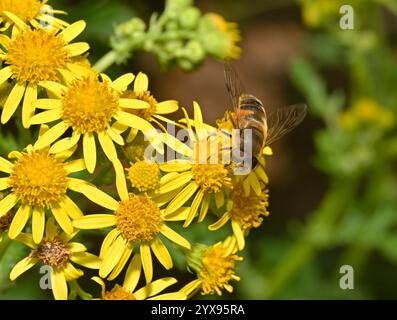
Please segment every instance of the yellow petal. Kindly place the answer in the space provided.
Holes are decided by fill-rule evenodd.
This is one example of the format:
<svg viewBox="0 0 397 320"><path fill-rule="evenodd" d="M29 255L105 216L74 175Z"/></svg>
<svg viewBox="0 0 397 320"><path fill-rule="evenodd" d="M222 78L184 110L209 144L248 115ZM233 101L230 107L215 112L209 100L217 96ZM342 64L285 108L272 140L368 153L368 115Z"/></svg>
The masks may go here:
<svg viewBox="0 0 397 320"><path fill-rule="evenodd" d="M208 212L210 201L211 195L207 193L205 193L201 205L200 212L198 220L199 224L200 223L204 220Z"/></svg>
<svg viewBox="0 0 397 320"><path fill-rule="evenodd" d="M64 49L68 51L69 51L71 57L73 57L81 55L88 51L90 48L89 44L85 42L75 42L77 43L70 44L65 46Z"/></svg>
<svg viewBox="0 0 397 320"><path fill-rule="evenodd" d="M103 241L101 246L99 258L103 260L104 256L106 255L108 250L113 243L114 241L120 234L119 230L116 228L113 229L113 230L109 232Z"/></svg>
<svg viewBox="0 0 397 320"><path fill-rule="evenodd" d="M140 130L144 133L148 132L149 131L154 130L154 128L148 121L141 118L137 116L123 111L119 111L116 115L115 117L119 122L132 128L135 128Z"/></svg>
<svg viewBox="0 0 397 320"><path fill-rule="evenodd" d="M34 266L38 261L38 259L37 259L29 256L20 261L15 265L11 271L10 276L10 280L13 281L19 277L22 274Z"/></svg>
<svg viewBox="0 0 397 320"><path fill-rule="evenodd" d="M14 217L13 216L12 222L9 229L8 235L10 239L14 239L21 233L25 226L28 220L30 215L30 211L31 207L28 205L22 205L18 210Z"/></svg>
<svg viewBox="0 0 397 320"><path fill-rule="evenodd" d="M194 199L191 206L190 211L186 220L183 226L185 228L187 228L189 226L196 216L198 211L198 209L204 196L204 192L203 190L199 190Z"/></svg>
<svg viewBox="0 0 397 320"><path fill-rule="evenodd" d="M140 246L140 252L142 264L145 276L146 282L148 284L152 281L153 275L153 267L151 254L149 245L142 243Z"/></svg>
<svg viewBox="0 0 397 320"><path fill-rule="evenodd" d="M187 295L185 293L179 292L171 292L173 293L169 293L158 295L154 297L149 298L146 300L185 300L187 299Z"/></svg>
<svg viewBox="0 0 397 320"><path fill-rule="evenodd" d="M0 158L0 171L7 173L11 173L13 168L13 164L9 161L1 157Z"/></svg>
<svg viewBox="0 0 397 320"><path fill-rule="evenodd" d="M122 146L126 145L125 144L123 137L114 130L113 127L109 127L111 128L108 128L107 133L111 139L119 145Z"/></svg>
<svg viewBox="0 0 397 320"><path fill-rule="evenodd" d="M95 169L96 165L97 156L96 155L96 149L95 138L93 134L91 133L86 133L85 135L84 133L83 144L83 149L84 157L87 169L89 173L93 173Z"/></svg>
<svg viewBox="0 0 397 320"><path fill-rule="evenodd" d="M118 157L117 152L114 145L112 140L111 139L108 135L106 131L103 131L98 133L98 138L101 146L105 154L110 161L118 161Z"/></svg>
<svg viewBox="0 0 397 320"><path fill-rule="evenodd" d="M39 138L33 147L37 150L43 149L47 147L60 137L66 132L69 127L66 123L62 121L54 126L41 136Z"/></svg>
<svg viewBox="0 0 397 320"><path fill-rule="evenodd" d="M193 195L197 190L200 187L194 182L192 182L181 191L168 205L165 211L165 214L169 214L177 210L185 204Z"/></svg>
<svg viewBox="0 0 397 320"><path fill-rule="evenodd" d="M179 209L172 213L167 215L163 215L163 219L166 221L182 221L186 220L190 211L190 207L183 207Z"/></svg>
<svg viewBox="0 0 397 320"><path fill-rule="evenodd" d="M79 229L101 229L114 226L116 223L116 219L115 215L111 214L93 214L91 215L87 215L73 221L73 226Z"/></svg>
<svg viewBox="0 0 397 320"><path fill-rule="evenodd" d="M259 195L262 193L261 187L258 179L255 173L253 172L251 172L248 176L248 178L247 178L250 182L250 184L256 194Z"/></svg>
<svg viewBox="0 0 397 320"><path fill-rule="evenodd" d="M54 217L50 217L47 222L46 226L45 227L45 232L46 238L51 239L55 238L57 236L58 232L58 227L55 221ZM41 211L44 215L44 210L41 208L36 208L36 210Z"/></svg>
<svg viewBox="0 0 397 320"><path fill-rule="evenodd" d="M107 277L114 268L121 258L124 252L125 248L127 244L126 240L123 239L123 237L118 237L109 248L101 264L99 272L100 277L105 278Z"/></svg>
<svg viewBox="0 0 397 320"><path fill-rule="evenodd" d="M0 191L2 191L6 189L10 188L9 182L9 178L0 178Z"/></svg>
<svg viewBox="0 0 397 320"><path fill-rule="evenodd" d="M71 261L75 263L90 269L99 269L101 261L98 257L94 255L87 252L76 252L78 253L73 253L71 257Z"/></svg>
<svg viewBox="0 0 397 320"><path fill-rule="evenodd" d="M19 29L24 30L28 28L28 27L23 20L18 17L18 16L11 12L7 11L3 11L2 14L4 15L14 23Z"/></svg>
<svg viewBox="0 0 397 320"><path fill-rule="evenodd" d="M7 123L12 116L15 112L20 103L21 102L25 92L26 87L26 83L20 84L21 83L16 83L14 87L11 91L9 96L8 97L4 106L3 109L1 117L1 123L3 124Z"/></svg>
<svg viewBox="0 0 397 320"><path fill-rule="evenodd" d="M126 246L122 256L110 275L109 276L107 279L107 280L111 281L115 279L121 272L129 259L132 253L133 249L133 244L132 246L129 242Z"/></svg>
<svg viewBox="0 0 397 320"><path fill-rule="evenodd" d="M198 140L201 140L205 138L203 134L204 134L203 129L203 119L200 107L197 102L195 102L193 103L194 111L194 124Z"/></svg>
<svg viewBox="0 0 397 320"><path fill-rule="evenodd" d="M116 211L118 207L118 202L108 195L94 186L82 183L81 183L74 187L76 187L74 191L75 191L79 192L83 194L89 199L95 203L103 207L113 211ZM69 179L70 182L73 179Z"/></svg>
<svg viewBox="0 0 397 320"><path fill-rule="evenodd" d="M223 191L222 191L215 193L215 202L216 206L218 209L222 207L223 207L224 203L224 195Z"/></svg>
<svg viewBox="0 0 397 320"><path fill-rule="evenodd" d="M21 233L14 239L17 241L21 243L22 243L28 247L32 249L36 249L38 244L34 243L33 238L31 234Z"/></svg>
<svg viewBox="0 0 397 320"><path fill-rule="evenodd" d="M127 183L125 177L125 173L124 168L119 160L117 160L113 162L113 164L116 176L116 187L121 200L127 200L129 196L128 192Z"/></svg>
<svg viewBox="0 0 397 320"><path fill-rule="evenodd" d="M149 86L149 80L147 75L141 72L140 71L136 78L134 84L134 91L136 92L140 92L147 91Z"/></svg>
<svg viewBox="0 0 397 320"><path fill-rule="evenodd" d="M53 144L48 152L52 153L50 154L61 153L70 149L74 147L79 142L81 135L80 133L74 132L72 136L73 137L68 137L60 140Z"/></svg>
<svg viewBox="0 0 397 320"><path fill-rule="evenodd" d="M188 183L193 179L193 175L190 171L188 172L184 172L173 178L173 180L161 185L158 192L163 194L184 186Z"/></svg>
<svg viewBox="0 0 397 320"><path fill-rule="evenodd" d="M59 109L53 109L51 110L45 111L37 114L33 116L30 120L30 125L36 125L40 124L49 123L60 119L61 117L61 110Z"/></svg>
<svg viewBox="0 0 397 320"><path fill-rule="evenodd" d="M63 85L53 81L43 81L38 84L42 87L45 88L48 92L52 94L56 97L60 99L62 98L64 93L68 90L66 86ZM49 99L39 99L35 104L36 108L46 109L50 109L63 106L61 100Z"/></svg>
<svg viewBox="0 0 397 320"><path fill-rule="evenodd" d="M202 284L201 280L197 279L192 281L183 287L180 291L184 293L188 296L188 298L192 297L195 293L201 286Z"/></svg>
<svg viewBox="0 0 397 320"><path fill-rule="evenodd" d="M189 250L190 250L191 246L189 242L183 237L173 230L164 224L162 226L161 233L166 237L175 243Z"/></svg>
<svg viewBox="0 0 397 320"><path fill-rule="evenodd" d="M19 199L17 195L13 193L10 194L5 197L5 198L0 201L0 217L4 216L6 214L18 203Z"/></svg>
<svg viewBox="0 0 397 320"><path fill-rule="evenodd" d="M51 210L55 219L64 232L68 234L72 234L74 230L73 227L72 223L69 217L63 208L58 204L53 204Z"/></svg>
<svg viewBox="0 0 397 320"><path fill-rule="evenodd" d="M142 100L136 99L125 98L121 98L120 97L119 102L120 107L128 109L146 109L150 107L150 104L147 102Z"/></svg>
<svg viewBox="0 0 397 320"><path fill-rule="evenodd" d="M176 172L176 171L180 172L190 170L192 167L191 163L188 161L183 161L177 160L175 161L171 161L160 165L160 169L165 172Z"/></svg>
<svg viewBox="0 0 397 320"><path fill-rule="evenodd" d="M69 216L70 217L74 220L75 219L81 218L83 215L82 211L80 209L69 197L65 195L63 199L61 204L62 206Z"/></svg>
<svg viewBox="0 0 397 320"><path fill-rule="evenodd" d="M157 236L152 242L151 245L151 250L152 248L154 254L162 265L168 270L170 270L173 266L172 258L171 257L168 250L162 242Z"/></svg>
<svg viewBox="0 0 397 320"><path fill-rule="evenodd" d="M245 246L245 239L242 231L240 226L236 221L232 220L232 226L233 232L236 238L239 249L239 250L243 250Z"/></svg>
<svg viewBox="0 0 397 320"><path fill-rule="evenodd" d="M267 184L269 183L269 179L265 171L262 166L257 166L257 169L256 167L255 172L259 179L263 181L266 185Z"/></svg>
<svg viewBox="0 0 397 320"><path fill-rule="evenodd" d="M83 252L87 251L87 250L86 246L80 243L76 242L69 242L67 245L72 252L74 253Z"/></svg>
<svg viewBox="0 0 397 320"><path fill-rule="evenodd" d="M64 169L70 173L73 173L82 171L86 169L85 165L85 161L83 159L80 159L76 160L70 161L66 163L65 162Z"/></svg>
<svg viewBox="0 0 397 320"><path fill-rule="evenodd" d="M142 263L141 265L141 258L139 254L135 254L131 261L127 270L123 285L123 289L124 288L129 292L133 292L135 289L140 279Z"/></svg>
<svg viewBox="0 0 397 320"><path fill-rule="evenodd" d="M35 102L37 98L37 85L35 84L28 84L25 94L22 110L22 121L24 128L29 128L30 124L30 121L35 112L35 108L33 104L34 100Z"/></svg>
<svg viewBox="0 0 397 320"><path fill-rule="evenodd" d="M174 137L173 136L166 133L161 134L163 138L163 142L167 145L173 150L180 154L189 159L193 156L193 152L191 148L184 143Z"/></svg>
<svg viewBox="0 0 397 320"><path fill-rule="evenodd" d="M77 269L70 263L68 263L64 269L63 270L63 271L65 275L65 279L68 281L75 280L79 278L84 275L83 271L79 269Z"/></svg>
<svg viewBox="0 0 397 320"><path fill-rule="evenodd" d="M133 81L135 77L134 74L130 73L128 73L121 76L114 81L112 82L110 86L114 89L120 92L126 91L128 87Z"/></svg>
<svg viewBox="0 0 397 320"><path fill-rule="evenodd" d="M86 25L85 21L81 20L72 24L60 33L59 36L62 37L65 42L68 43L74 39L81 34L84 30L86 26Z"/></svg>
<svg viewBox="0 0 397 320"><path fill-rule="evenodd" d="M6 67L1 69L0 72L0 85L1 85L7 81L12 75L12 70L10 66L8 66Z"/></svg>
<svg viewBox="0 0 397 320"><path fill-rule="evenodd" d="M169 101L164 101L157 104L156 107L156 113L159 114L169 114L175 112L179 109L178 102L174 100L167 100Z"/></svg>
<svg viewBox="0 0 397 320"><path fill-rule="evenodd" d="M137 291L133 294L136 296L137 300L143 300L147 298L155 295L161 292L167 288L168 287L176 283L177 282L176 278L169 277L165 278L159 279L151 283Z"/></svg>
<svg viewBox="0 0 397 320"><path fill-rule="evenodd" d="M67 300L68 296L68 292L67 283L65 277L65 276L62 270L53 269L51 275L51 281L53 294L55 299L58 300Z"/></svg>
<svg viewBox="0 0 397 320"><path fill-rule="evenodd" d="M218 221L212 224L208 227L209 230L214 231L218 230L219 229L225 225L230 219L230 212L226 212Z"/></svg>

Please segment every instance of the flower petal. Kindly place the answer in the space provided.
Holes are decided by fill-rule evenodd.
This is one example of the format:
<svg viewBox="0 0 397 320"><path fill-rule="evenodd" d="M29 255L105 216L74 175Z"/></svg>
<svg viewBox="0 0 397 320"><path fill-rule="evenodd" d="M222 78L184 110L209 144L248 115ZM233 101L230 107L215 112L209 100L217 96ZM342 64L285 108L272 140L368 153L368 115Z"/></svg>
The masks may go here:
<svg viewBox="0 0 397 320"><path fill-rule="evenodd" d="M226 212L218 221L212 224L208 227L209 230L214 231L215 231L223 227L230 219L230 212Z"/></svg>
<svg viewBox="0 0 397 320"><path fill-rule="evenodd" d="M8 235L10 239L14 239L21 233L25 226L30 216L31 207L28 205L21 205L17 212L13 218L8 233Z"/></svg>
<svg viewBox="0 0 397 320"><path fill-rule="evenodd" d="M72 200L67 196L65 195L61 203L61 205L67 213L68 214L70 218L75 219L81 218L83 215L82 211L80 209L73 200Z"/></svg>
<svg viewBox="0 0 397 320"><path fill-rule="evenodd" d="M142 265L141 262L141 258L139 254L135 254L131 261L127 270L123 285L123 286L127 291L132 292L134 291L140 279Z"/></svg>
<svg viewBox="0 0 397 320"><path fill-rule="evenodd" d="M28 129L30 125L30 121L35 112L35 108L33 104L34 100L35 102L37 98L37 85L35 84L28 84L25 94L22 110L22 119L23 127Z"/></svg>
<svg viewBox="0 0 397 320"><path fill-rule="evenodd" d="M72 24L61 32L58 36L62 37L65 42L68 43L74 39L81 34L84 30L86 26L86 25L85 21L81 20Z"/></svg>
<svg viewBox="0 0 397 320"><path fill-rule="evenodd" d="M149 298L146 300L185 300L187 299L187 295L185 293L179 292L171 292L173 293L169 293L158 295L154 297Z"/></svg>
<svg viewBox="0 0 397 320"><path fill-rule="evenodd" d="M179 109L178 102L179 101L173 100L169 100L158 103L156 106L156 113L159 114L169 114L175 112Z"/></svg>
<svg viewBox="0 0 397 320"><path fill-rule="evenodd" d="M90 269L99 269L101 261L98 257L90 253L86 252L75 252L77 253L73 253L71 257L71 261L75 263Z"/></svg>
<svg viewBox="0 0 397 320"><path fill-rule="evenodd" d="M41 136L39 138L33 147L37 150L43 149L47 147L60 137L66 132L69 127L66 123L62 121L51 128L45 133Z"/></svg>
<svg viewBox="0 0 397 320"><path fill-rule="evenodd" d="M33 258L29 256L20 261L15 265L11 271L10 276L10 280L13 281L19 277L22 274L34 266L39 260L37 258Z"/></svg>
<svg viewBox="0 0 397 320"><path fill-rule="evenodd" d="M245 246L245 240L243 232L240 226L236 221L232 220L232 226L233 232L236 238L239 249L239 250L243 250Z"/></svg>
<svg viewBox="0 0 397 320"><path fill-rule="evenodd" d="M167 225L163 224L162 226L161 233L166 237L175 243L189 250L191 249L191 245L190 244L186 239L170 228Z"/></svg>
<svg viewBox="0 0 397 320"><path fill-rule="evenodd" d="M150 104L147 102L142 100L129 98L120 98L119 100L119 104L121 108L132 109L146 109L150 107Z"/></svg>
<svg viewBox="0 0 397 320"><path fill-rule="evenodd" d="M65 46L64 49L68 51L69 51L71 57L73 57L81 55L88 51L90 48L89 44L85 42L75 42L77 43L70 44Z"/></svg>
<svg viewBox="0 0 397 320"><path fill-rule="evenodd" d="M117 160L113 162L113 164L116 176L116 187L121 200L127 200L129 196L128 192L127 183L125 177L125 173L124 168L120 161L117 158Z"/></svg>
<svg viewBox="0 0 397 320"><path fill-rule="evenodd" d="M65 138L58 141L52 145L49 151L52 154L61 153L70 149L74 147L79 142L81 135L81 134L74 132L72 136L70 137Z"/></svg>
<svg viewBox="0 0 397 320"><path fill-rule="evenodd" d="M62 98L64 93L68 90L66 86L63 85L53 81L43 81L39 83L39 87L40 86L44 88L50 93L56 97L60 99ZM62 104L61 100L51 99L41 99L36 102L33 104L37 107L35 108L46 109L59 108L63 105Z"/></svg>
<svg viewBox="0 0 397 320"><path fill-rule="evenodd" d="M147 91L149 86L149 80L147 75L141 72L139 72L134 82L134 91L136 92L140 92Z"/></svg>
<svg viewBox="0 0 397 320"><path fill-rule="evenodd" d="M136 296L137 300L143 300L147 298L155 295L161 292L167 288L168 287L178 282L177 281L176 279L171 277L169 277L165 278L159 279L149 284L135 292L134 295Z"/></svg>
<svg viewBox="0 0 397 320"><path fill-rule="evenodd" d="M100 277L105 278L107 277L117 264L121 258L124 252L127 242L123 237L118 237L109 248L101 264L99 272Z"/></svg>
<svg viewBox="0 0 397 320"><path fill-rule="evenodd" d="M129 126L129 127L138 129L145 133L152 130L155 130L153 126L146 120L137 116L123 111L119 111L116 115L115 118L122 124Z"/></svg>
<svg viewBox="0 0 397 320"><path fill-rule="evenodd" d="M129 85L134 81L135 75L132 73L128 73L121 76L115 80L110 84L110 87L120 92L126 91Z"/></svg>
<svg viewBox="0 0 397 320"><path fill-rule="evenodd" d="M127 244L122 256L110 275L109 276L107 279L107 280L111 281L115 279L121 272L129 259L132 253L133 249L133 245L132 245L129 243Z"/></svg>
<svg viewBox="0 0 397 320"><path fill-rule="evenodd" d="M58 204L53 204L51 208L52 213L55 219L64 232L68 234L72 234L74 230L72 223L66 211Z"/></svg>
<svg viewBox="0 0 397 320"><path fill-rule="evenodd" d="M19 198L16 194L12 193L8 195L5 198L0 201L0 217L4 216L6 214L18 203L19 199Z"/></svg>
<svg viewBox="0 0 397 320"><path fill-rule="evenodd" d="M45 111L37 114L32 117L31 116L30 123L28 124L33 125L44 124L52 122L60 119L61 117L61 110L59 109L50 109L52 110Z"/></svg>
<svg viewBox="0 0 397 320"><path fill-rule="evenodd" d="M55 299L58 300L67 300L68 296L68 290L65 275L62 270L53 269L51 273L51 281L53 294Z"/></svg>
<svg viewBox="0 0 397 320"><path fill-rule="evenodd" d="M165 214L169 214L177 210L185 204L193 195L197 190L200 187L194 182L192 182L181 191L168 205L165 211Z"/></svg>
<svg viewBox="0 0 397 320"><path fill-rule="evenodd" d="M87 230L96 229L101 229L114 226L116 223L116 219L115 215L111 214L91 214L93 215L89 215L81 217L73 221L73 226L79 229L89 229Z"/></svg>
<svg viewBox="0 0 397 320"><path fill-rule="evenodd" d="M161 185L158 191L160 193L164 194L184 186L188 183L193 179L193 175L191 171L187 172L185 172L180 174L167 183Z"/></svg>
<svg viewBox="0 0 397 320"><path fill-rule="evenodd" d="M97 158L96 151L96 147L95 138L93 134L91 133L86 133L85 135L84 133L83 144L83 148L84 158L88 172L92 174L94 172L96 165Z"/></svg>
<svg viewBox="0 0 397 320"><path fill-rule="evenodd" d="M145 276L146 282L148 284L152 281L153 275L153 266L151 254L149 245L144 243L143 242L140 246L140 252L142 264Z"/></svg>
<svg viewBox="0 0 397 320"><path fill-rule="evenodd" d="M118 162L118 157L117 152L114 145L112 140L111 139L108 135L106 131L103 131L98 133L98 139L103 150L108 159L113 162L117 160Z"/></svg>
<svg viewBox="0 0 397 320"><path fill-rule="evenodd" d="M79 269L77 269L70 263L68 263L64 269L63 270L63 271L65 275L65 279L68 281L75 280L79 278L84 275L83 271Z"/></svg>
<svg viewBox="0 0 397 320"><path fill-rule="evenodd" d="M12 75L13 74L12 71L11 66L7 66L7 67L1 69L0 72L0 85L1 85L7 81Z"/></svg>
<svg viewBox="0 0 397 320"><path fill-rule="evenodd" d="M203 199L204 195L204 192L201 188L199 191L194 198L194 199L191 205L190 211L186 220L183 226L185 228L187 228L189 226L196 216L200 205Z"/></svg>
<svg viewBox="0 0 397 320"><path fill-rule="evenodd" d="M173 262L168 250L162 242L157 236L152 242L151 244L151 248L153 252L162 265L168 270L170 270L173 266Z"/></svg>
<svg viewBox="0 0 397 320"><path fill-rule="evenodd" d="M26 87L26 83L20 84L21 83L16 83L14 87L11 91L9 95L3 108L3 110L1 116L1 123L3 124L7 123L12 116L15 112L20 103L21 102L25 92Z"/></svg>

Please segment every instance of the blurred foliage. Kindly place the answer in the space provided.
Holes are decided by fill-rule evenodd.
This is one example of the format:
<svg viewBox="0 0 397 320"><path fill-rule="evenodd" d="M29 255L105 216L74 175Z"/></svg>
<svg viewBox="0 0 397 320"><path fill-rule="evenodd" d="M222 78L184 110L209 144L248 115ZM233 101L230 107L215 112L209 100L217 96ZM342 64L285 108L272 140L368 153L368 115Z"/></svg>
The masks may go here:
<svg viewBox="0 0 397 320"><path fill-rule="evenodd" d="M339 25L341 0L326 0L322 1L310 0L284 1L268 0L260 11L253 5L241 6L240 1L223 1L219 2L232 17L249 22L251 17L256 17L256 22L262 21L259 14L268 13L280 4L286 12L300 13L303 26L305 52L291 61L289 67L291 80L309 106L310 114L322 122L323 128L315 133L314 139L316 148L314 167L326 175L329 187L315 210L306 214L304 222L295 222L289 215L284 223L293 225L291 234L275 234L268 230L255 230L243 254L245 261L238 272L242 280L237 286L235 295L223 298L255 299L274 298L344 299L371 298L397 298L395 274L397 263L397 89L397 40L396 27L397 3L393 0L358 0L350 1L355 11L355 30L340 30ZM150 20L151 12L163 12L163 2L108 0L88 1L58 0L56 6L70 12L69 20L86 19L88 27L85 35L95 48L91 61L96 61L109 50L109 39L113 38L113 48L117 47L121 30L113 27L129 21L128 27L147 36L146 24L143 20L158 23L156 16ZM13 250L8 250L0 265L0 298L43 298L43 291L16 283L11 289L6 276L14 263L27 253L15 242ZM16 126L11 129L19 133L0 132L0 152L4 154L30 142L31 138L27 132ZM355 271L355 290L341 290L339 286L339 267L346 264L352 265ZM189 240L193 242L204 238L213 243L223 236L208 232L205 226L192 227ZM162 50L153 49L148 51L154 53L162 66L176 64L185 69L178 56L161 57ZM197 67L203 59L194 60L198 49L184 41L183 56ZM182 271L185 267L184 256L171 250L175 263ZM177 15L181 23L191 23L195 19ZM93 248L98 247L94 237L87 237L86 242L91 243ZM150 48L142 42L131 51ZM36 277L38 272L32 270L27 276ZM195 16L199 14L197 10L190 10L189 14ZM96 287L91 283L83 283L82 287ZM135 58L130 53L123 58ZM169 53L177 52L173 46ZM0 256L4 249L0 244Z"/></svg>

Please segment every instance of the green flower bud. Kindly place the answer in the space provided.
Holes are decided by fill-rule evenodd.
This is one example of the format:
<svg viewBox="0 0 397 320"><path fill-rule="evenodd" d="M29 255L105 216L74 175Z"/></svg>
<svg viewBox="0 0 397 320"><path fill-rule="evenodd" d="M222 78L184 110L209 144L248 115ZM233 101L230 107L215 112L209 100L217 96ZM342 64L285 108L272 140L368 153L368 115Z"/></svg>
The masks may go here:
<svg viewBox="0 0 397 320"><path fill-rule="evenodd" d="M181 13L183 11L192 6L193 6L193 0L167 0L165 8L165 13L169 15L171 17L178 17Z"/></svg>
<svg viewBox="0 0 397 320"><path fill-rule="evenodd" d="M169 42L165 43L164 48L166 51L172 54L183 49L183 45L182 41L176 40L172 41L167 41Z"/></svg>
<svg viewBox="0 0 397 320"><path fill-rule="evenodd" d="M188 42L185 48L185 57L195 63L199 63L205 59L205 50L202 45L199 41L198 41L193 40Z"/></svg>
<svg viewBox="0 0 397 320"><path fill-rule="evenodd" d="M184 28L187 29L193 29L197 27L201 16L201 13L199 9L194 7L191 7L182 12L182 13L179 18L180 25Z"/></svg>
<svg viewBox="0 0 397 320"><path fill-rule="evenodd" d="M187 264L188 269L195 271L198 275L201 271L203 266L202 265L202 259L204 254L208 248L209 247L203 244L196 244L194 245L193 245L191 250L188 252L186 256Z"/></svg>
<svg viewBox="0 0 397 320"><path fill-rule="evenodd" d="M194 70L195 66L195 64L189 60L185 58L180 58L182 59L178 59L177 63L180 68L185 71L190 71Z"/></svg>

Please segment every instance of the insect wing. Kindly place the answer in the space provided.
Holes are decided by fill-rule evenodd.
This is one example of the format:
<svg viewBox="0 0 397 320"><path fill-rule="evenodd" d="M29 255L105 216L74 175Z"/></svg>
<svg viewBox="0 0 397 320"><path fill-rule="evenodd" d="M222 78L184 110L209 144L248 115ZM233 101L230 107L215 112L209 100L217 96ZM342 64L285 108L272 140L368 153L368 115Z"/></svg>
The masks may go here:
<svg viewBox="0 0 397 320"><path fill-rule="evenodd" d="M307 113L307 105L301 104L297 104L286 107L283 107L278 109L270 114L269 115L267 120L268 122L268 132L266 141L266 145L269 145L276 141L291 131L299 125L304 119Z"/></svg>
<svg viewBox="0 0 397 320"><path fill-rule="evenodd" d="M233 67L230 62L225 62L224 67L225 79L226 87L232 101L233 107L234 107L236 111L239 104L239 99L241 95L244 91L244 88L235 69Z"/></svg>

